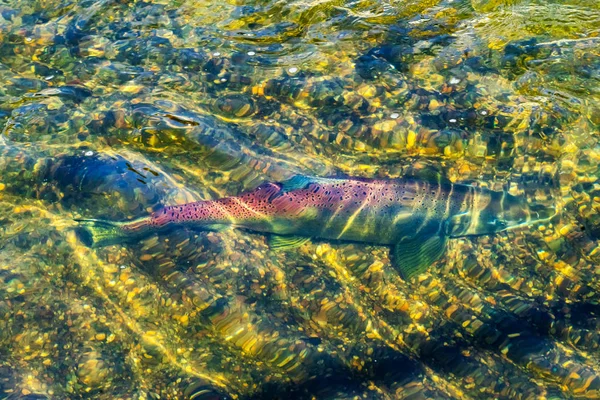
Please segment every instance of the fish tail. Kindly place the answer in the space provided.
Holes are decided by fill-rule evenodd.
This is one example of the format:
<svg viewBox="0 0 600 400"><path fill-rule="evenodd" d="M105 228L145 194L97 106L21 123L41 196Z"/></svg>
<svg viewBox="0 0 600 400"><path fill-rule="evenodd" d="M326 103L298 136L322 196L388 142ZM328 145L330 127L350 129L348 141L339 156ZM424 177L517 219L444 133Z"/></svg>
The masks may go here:
<svg viewBox="0 0 600 400"><path fill-rule="evenodd" d="M83 242L90 247L99 247L122 243L130 241L138 236L138 235L131 231L122 228L129 223L118 222L114 222L96 219L75 219L75 221L79 222L81 228L78 232L78 235Z"/></svg>

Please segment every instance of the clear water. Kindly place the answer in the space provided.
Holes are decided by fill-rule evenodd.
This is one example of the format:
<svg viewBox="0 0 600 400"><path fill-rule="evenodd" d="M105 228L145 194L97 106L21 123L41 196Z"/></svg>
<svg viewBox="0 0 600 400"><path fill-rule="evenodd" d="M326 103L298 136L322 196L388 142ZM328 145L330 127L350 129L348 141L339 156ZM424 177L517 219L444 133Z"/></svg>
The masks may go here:
<svg viewBox="0 0 600 400"><path fill-rule="evenodd" d="M600 168L600 6L596 0L543 1L539 0L276 1L101 1L6 0L0 10L0 399L284 398L535 399L596 398L600 397ZM402 177L408 171L433 168L452 181L508 191L540 207L556 206L561 210L553 220L502 234L450 240L446 256L413 282L405 282L390 265L387 247L315 241L292 251L270 251L263 236L237 230L205 232L182 229L154 235L135 244L91 249L78 239L74 218L133 219L168 205L233 195L267 181L280 181L298 173L319 176Z"/></svg>

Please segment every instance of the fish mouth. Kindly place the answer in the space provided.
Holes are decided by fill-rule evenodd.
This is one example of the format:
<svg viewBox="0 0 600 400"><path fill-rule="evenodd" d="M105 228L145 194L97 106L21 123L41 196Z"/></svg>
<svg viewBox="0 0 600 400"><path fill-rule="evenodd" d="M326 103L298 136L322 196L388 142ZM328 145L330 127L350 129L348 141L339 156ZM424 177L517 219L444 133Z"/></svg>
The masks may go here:
<svg viewBox="0 0 600 400"><path fill-rule="evenodd" d="M528 218L524 221L517 222L517 221L512 222L508 221L507 226L503 231L508 231L518 229L535 224L547 222L551 221L554 217L558 215L558 210L553 207L545 207L543 208L530 210Z"/></svg>
<svg viewBox="0 0 600 400"><path fill-rule="evenodd" d="M538 209L534 208L530 208L530 216L529 221L530 223L537 222L544 222L549 220L555 217L558 213L557 208L553 207L545 207Z"/></svg>

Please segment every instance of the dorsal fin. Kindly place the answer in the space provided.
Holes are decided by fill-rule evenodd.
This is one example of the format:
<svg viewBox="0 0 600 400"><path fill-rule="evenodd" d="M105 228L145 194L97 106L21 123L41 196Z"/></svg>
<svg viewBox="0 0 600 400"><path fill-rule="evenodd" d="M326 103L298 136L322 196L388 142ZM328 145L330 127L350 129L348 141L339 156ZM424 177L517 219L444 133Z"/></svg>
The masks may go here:
<svg viewBox="0 0 600 400"><path fill-rule="evenodd" d="M304 175L295 175L287 180L281 183L283 191L287 192L306 188L309 184L314 182L316 178Z"/></svg>
<svg viewBox="0 0 600 400"><path fill-rule="evenodd" d="M311 184L333 184L343 182L347 180L343 178L330 178L318 177L303 175L296 175L285 181L280 183L282 187L282 191L285 192L307 188Z"/></svg>

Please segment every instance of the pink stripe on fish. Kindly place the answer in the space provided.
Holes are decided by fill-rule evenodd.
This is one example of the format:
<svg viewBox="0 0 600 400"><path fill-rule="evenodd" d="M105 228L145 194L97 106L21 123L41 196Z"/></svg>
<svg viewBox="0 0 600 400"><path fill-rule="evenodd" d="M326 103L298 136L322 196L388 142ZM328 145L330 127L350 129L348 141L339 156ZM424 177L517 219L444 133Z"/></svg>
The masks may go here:
<svg viewBox="0 0 600 400"><path fill-rule="evenodd" d="M164 226L169 223L197 222L216 223L232 223L236 220L244 220L259 216L263 218L273 214L277 209L270 201L271 197L275 195L281 191L281 185L274 183L266 183L261 185L254 190L235 197L224 198L212 201L201 201L178 206L168 206L150 216L150 224L156 227Z"/></svg>

